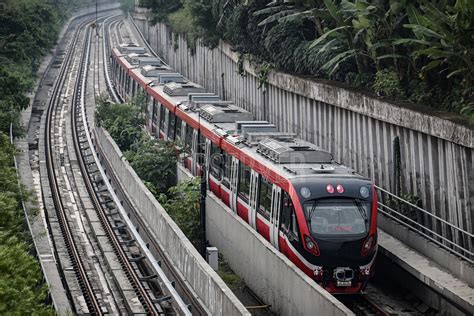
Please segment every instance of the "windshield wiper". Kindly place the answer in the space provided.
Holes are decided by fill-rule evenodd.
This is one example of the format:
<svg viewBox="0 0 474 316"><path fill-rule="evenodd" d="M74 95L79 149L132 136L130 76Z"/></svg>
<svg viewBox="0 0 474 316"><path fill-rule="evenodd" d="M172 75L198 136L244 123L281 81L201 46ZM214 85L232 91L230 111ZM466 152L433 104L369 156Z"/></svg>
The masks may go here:
<svg viewBox="0 0 474 316"><path fill-rule="evenodd" d="M314 200L313 204L310 211L309 212L307 220L308 223L310 223L312 218L312 215L316 208L317 202L317 200Z"/></svg>
<svg viewBox="0 0 474 316"><path fill-rule="evenodd" d="M359 212L361 216L367 224L368 220L367 215L365 210L361 204L360 200L359 199L355 199L355 202Z"/></svg>

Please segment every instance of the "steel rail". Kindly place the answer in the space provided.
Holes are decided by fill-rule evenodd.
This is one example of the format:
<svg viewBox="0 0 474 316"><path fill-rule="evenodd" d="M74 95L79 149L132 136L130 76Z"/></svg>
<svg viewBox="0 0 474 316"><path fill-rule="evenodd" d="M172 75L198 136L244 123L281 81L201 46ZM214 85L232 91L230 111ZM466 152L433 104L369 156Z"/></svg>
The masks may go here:
<svg viewBox="0 0 474 316"><path fill-rule="evenodd" d="M78 161L83 178L88 192L100 221L102 225L122 268L133 287L138 297L146 312L155 315L163 313L163 310L157 308L153 302L138 276L127 255L123 249L118 239L96 194L92 181L91 176L87 169L84 154L83 156L80 142L77 112L82 113L82 121L84 129L88 129L84 108L86 84L87 80L87 67L89 64L89 55L91 43L91 31L88 32L85 57L81 63L79 73L79 78L76 82L71 119L73 136L74 147L79 158Z"/></svg>
<svg viewBox="0 0 474 316"><path fill-rule="evenodd" d="M110 58L112 49L111 35L110 36L112 23L107 24L108 19L104 22L103 33L103 55L104 61L103 66L106 80L107 84L107 89L116 103L121 103L124 101L117 92L113 83L110 77L111 67L110 62ZM117 17L121 17L123 15L114 16L109 18L112 19ZM119 19L113 22L117 23ZM107 25L107 27L104 26Z"/></svg>
<svg viewBox="0 0 474 316"><path fill-rule="evenodd" d="M193 307L193 311L195 311L200 315L205 315L208 313L202 305L202 304L196 296L190 289L177 270L172 262L162 250L162 249L158 242L156 241L154 237L147 229L143 230L155 248L158 252L162 259L162 262L171 273L174 278L181 288ZM145 227L146 224L142 217L135 213L139 227ZM116 91L112 80L107 80L108 85L110 90ZM116 177L114 173L111 173L111 177L118 183L118 179ZM109 26L109 33L111 27L114 22L118 25L118 21L113 21ZM104 67L105 70L110 71L109 69ZM129 201L126 201L131 205L133 204ZM109 75L105 76L110 79ZM124 193L121 187L120 190ZM132 206L131 209L135 209ZM119 97L121 101L121 97L119 96ZM123 194L124 196L127 194ZM105 37L104 40L105 43Z"/></svg>
<svg viewBox="0 0 474 316"><path fill-rule="evenodd" d="M73 40L68 49L64 60L61 66L59 76L55 82L46 115L45 134L44 133L46 151L45 151L47 171L54 205L66 247L80 287L85 299L90 314L102 315L103 313L84 265L81 256L77 247L67 218L66 211L61 198L53 154L52 135L51 137L53 113L59 103L61 91L73 59L74 53L79 40L80 31L90 22L83 22L78 27L74 33Z"/></svg>

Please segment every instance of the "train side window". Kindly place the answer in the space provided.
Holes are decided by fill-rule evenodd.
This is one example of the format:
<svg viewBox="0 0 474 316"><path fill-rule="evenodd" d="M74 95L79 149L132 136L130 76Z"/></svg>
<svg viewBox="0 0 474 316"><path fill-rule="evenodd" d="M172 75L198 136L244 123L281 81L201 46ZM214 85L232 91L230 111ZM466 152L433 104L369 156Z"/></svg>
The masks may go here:
<svg viewBox="0 0 474 316"><path fill-rule="evenodd" d="M170 112L169 113L169 124L168 133L168 137L170 140L174 140L175 136L175 119L176 117L174 113Z"/></svg>
<svg viewBox="0 0 474 316"><path fill-rule="evenodd" d="M221 170L222 166L222 156L220 148L215 144L211 141L210 160L210 172L212 176L219 180L221 179L221 174L222 174Z"/></svg>
<svg viewBox="0 0 474 316"><path fill-rule="evenodd" d="M185 152L190 153L192 149L193 130L193 128L188 124L186 124L185 144Z"/></svg>
<svg viewBox="0 0 474 316"><path fill-rule="evenodd" d="M159 130L163 132L164 130L165 121L165 117L166 109L164 105L160 104L160 119Z"/></svg>
<svg viewBox="0 0 474 316"><path fill-rule="evenodd" d="M242 162L240 163L239 178L238 191L238 195L241 199L247 203L249 203L250 180L251 176L251 169L243 163Z"/></svg>
<svg viewBox="0 0 474 316"><path fill-rule="evenodd" d="M260 214L264 216L265 218L270 219L271 208L272 198L272 183L263 177L261 175L260 179L259 192L259 206L257 210Z"/></svg>
<svg viewBox="0 0 474 316"><path fill-rule="evenodd" d="M232 163L232 156L225 152L223 154L223 176L222 183L225 187L230 188L231 169Z"/></svg>
<svg viewBox="0 0 474 316"><path fill-rule="evenodd" d="M152 121L155 125L157 122L156 123L157 116L157 106L156 101L153 101L152 110Z"/></svg>
<svg viewBox="0 0 474 316"><path fill-rule="evenodd" d="M294 207L291 199L288 193L284 191L283 194L283 201L281 211L281 225L280 227L282 231L287 232L290 230L291 226L292 213L294 213Z"/></svg>
<svg viewBox="0 0 474 316"><path fill-rule="evenodd" d="M182 120L178 117L176 115L176 132L175 139L181 139L182 122Z"/></svg>

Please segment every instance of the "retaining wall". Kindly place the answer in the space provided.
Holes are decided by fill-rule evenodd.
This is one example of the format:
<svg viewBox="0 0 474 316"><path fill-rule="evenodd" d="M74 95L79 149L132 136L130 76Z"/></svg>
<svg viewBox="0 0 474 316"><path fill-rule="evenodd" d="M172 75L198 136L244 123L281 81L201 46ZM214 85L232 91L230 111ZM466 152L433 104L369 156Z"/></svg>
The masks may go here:
<svg viewBox="0 0 474 316"><path fill-rule="evenodd" d="M228 44L221 42L217 48L212 50L198 44L193 51L189 50L184 38L173 34L165 24L150 25L146 20L146 14L138 14L134 20L153 48L171 66L191 80L205 86L207 90L215 93L254 113L258 119L268 120L277 125L281 131L296 132L300 137L333 153L335 160L374 180L377 185L390 191L395 191L394 176L393 141L398 135L401 146L401 188L403 193L413 193L421 198L423 208L472 233L474 229L473 215L474 195L474 132L471 126L454 115L444 113L437 116L426 114L434 112L418 106L399 106L370 95L355 91L343 86L320 80L314 80L272 71L268 77L268 88L260 88L255 68L245 60L244 64L245 76L238 74L238 56ZM428 226L450 238L451 233L426 219ZM472 250L472 239L462 240L455 234L453 240Z"/></svg>
<svg viewBox="0 0 474 316"><path fill-rule="evenodd" d="M274 248L271 244L247 224L208 190L206 202L206 224L207 238L212 245L217 247L233 269L245 282L266 304L270 304L272 311L279 315L354 315L351 311L307 276L288 259ZM183 167L178 166L178 179L182 180L191 176Z"/></svg>
<svg viewBox="0 0 474 316"><path fill-rule="evenodd" d="M117 178L121 183L122 187L133 200L138 212L153 230L154 234L170 257L174 265L185 278L210 312L214 315L251 315L243 305L216 273L206 262L146 187L134 171L124 159L122 153L108 133L100 128L95 128L95 135L96 142L101 148L102 154L106 156Z"/></svg>

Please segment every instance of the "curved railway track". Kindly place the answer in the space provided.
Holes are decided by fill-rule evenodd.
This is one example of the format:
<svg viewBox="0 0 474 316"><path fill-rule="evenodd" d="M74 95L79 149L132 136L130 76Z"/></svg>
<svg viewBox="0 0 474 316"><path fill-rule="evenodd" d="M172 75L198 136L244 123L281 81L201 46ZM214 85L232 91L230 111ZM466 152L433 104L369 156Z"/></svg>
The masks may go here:
<svg viewBox="0 0 474 316"><path fill-rule="evenodd" d="M89 146L91 142L90 137L88 134L85 114L85 95L87 75L86 69L89 62L89 54L91 43L91 30L87 35L85 53L79 69L80 76L76 82L75 91L73 101L73 106L71 118L74 147L79 158L78 160L81 172L84 176L84 182L97 214L115 254L121 266L144 308L146 313L154 315L165 312L160 308L159 310L152 301L148 292L143 285L135 269L130 262L127 255L123 249L121 243L108 219L104 209L96 194L90 172L86 166L86 163L91 164L85 161L85 151L90 150ZM87 137L85 141L80 140L79 132ZM83 125L79 127L78 123ZM80 144L86 144L85 146Z"/></svg>
<svg viewBox="0 0 474 316"><path fill-rule="evenodd" d="M62 200L58 180L57 168L53 154L52 138L53 124L53 114L60 101L60 94L65 83L68 71L73 61L74 52L78 45L80 32L89 22L85 22L78 27L74 33L72 41L64 59L58 78L54 84L50 100L46 114L46 123L44 136L46 148L45 152L48 176L53 200L62 235L73 267L87 306L90 313L98 315L103 313L99 302L95 293L88 275L87 270L83 262L71 228L67 219L68 215Z"/></svg>
<svg viewBox="0 0 474 316"><path fill-rule="evenodd" d="M58 263L62 276L64 286L68 293L73 312L100 315L108 313L132 314L137 312L150 315L169 314L189 314L187 307L176 295L166 295L171 291L163 292L161 285L168 280L157 282L152 270L146 260L155 260L144 250L147 256L142 255L134 240L121 220L111 216L111 210L104 206L110 205L111 201L103 201L104 193L97 184L108 180L97 173L97 159L89 131L85 109L88 68L90 62L92 30L90 20L80 24L72 35L70 44L64 55L57 78L54 82L46 111L44 133L45 155L47 177L54 209L53 223L48 219L49 231L59 231L62 239L58 236L58 243L53 242L55 254L59 258ZM76 67L77 76L72 93L70 119L73 149L84 185L103 234L107 240L107 246L100 245L96 235L95 241L102 253L90 246L88 251L82 243L85 235L91 228L86 229L79 224L80 228L74 227L82 220L75 217L75 223L67 209L72 207L70 201L75 201L80 194L72 172L71 162L63 143L66 138L62 121L67 109L67 97L69 93L68 81L72 80ZM117 262L126 281L118 277L110 266L106 274L112 276L113 280L104 280L104 276L99 276L99 280L95 279L98 272L94 273L88 255L106 257L103 246L115 255L113 262ZM127 293L133 291L136 295L125 295L122 284L129 284L131 288ZM116 289L111 300L104 297L104 291L110 294L110 286ZM72 278L69 272L67 277L64 271L69 271L69 262L73 273ZM58 228L52 227L57 217ZM85 202L79 201L78 205L83 206ZM134 248L134 253L130 252L130 247ZM66 253L62 248L64 243ZM59 248L63 256L59 255ZM78 300L79 295L84 298ZM103 237L100 243L105 242ZM94 253L89 253L92 248Z"/></svg>
<svg viewBox="0 0 474 316"><path fill-rule="evenodd" d="M145 235L145 239L150 241L150 249L155 249L164 269L169 273L169 278L175 281L176 287L184 295L191 306L192 315L206 315L207 312L195 293L191 290L174 266L172 262L162 250L162 248L148 229L142 229L141 232ZM104 21L103 35L104 56L111 56L111 47L118 45L121 39L119 26L123 24L122 16L117 16ZM105 66L103 67L107 84L107 90L115 102L120 103L124 102L116 90L110 75L110 64L108 58L103 64ZM137 215L132 204L128 199L124 199L129 208L134 214L139 227L147 227L147 225L141 217ZM115 183L119 183L112 171L109 175ZM124 197L126 196L119 185L119 190ZM112 37L112 27L115 33ZM114 42L112 38L119 40Z"/></svg>

